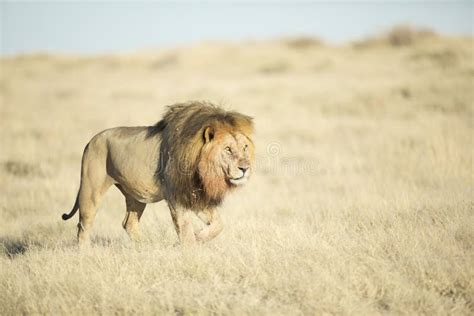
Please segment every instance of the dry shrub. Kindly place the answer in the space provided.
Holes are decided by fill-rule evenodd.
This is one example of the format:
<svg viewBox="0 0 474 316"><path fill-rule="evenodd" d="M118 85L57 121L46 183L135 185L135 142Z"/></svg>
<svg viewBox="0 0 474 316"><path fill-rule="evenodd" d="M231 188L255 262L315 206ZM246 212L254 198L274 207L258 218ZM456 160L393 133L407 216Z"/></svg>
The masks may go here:
<svg viewBox="0 0 474 316"><path fill-rule="evenodd" d="M10 160L9 160L3 163L3 169L8 173L15 176L19 177L42 176L43 174L39 166L34 164L25 162Z"/></svg>
<svg viewBox="0 0 474 316"><path fill-rule="evenodd" d="M266 64L259 68L259 72L263 73L264 74L270 74L283 73L287 72L291 68L289 64L287 62L283 61L279 61L275 62Z"/></svg>
<svg viewBox="0 0 474 316"><path fill-rule="evenodd" d="M436 32L432 30L425 28L418 28L408 25L400 25L394 27L388 31L376 36L366 38L361 40L354 43L354 47L359 48L364 48L384 45L388 45L394 47L400 47L409 46L428 38L437 36Z"/></svg>
<svg viewBox="0 0 474 316"><path fill-rule="evenodd" d="M318 47L323 45L323 42L319 39L314 37L302 36L297 36L299 37L295 37L289 38L284 40L284 42L289 48L296 49L306 49L311 48Z"/></svg>
<svg viewBox="0 0 474 316"><path fill-rule="evenodd" d="M177 65L179 60L177 55L175 54L168 54L168 55L153 59L150 63L148 67L152 70L154 70Z"/></svg>
<svg viewBox="0 0 474 316"><path fill-rule="evenodd" d="M391 29L386 36L388 43L393 46L405 46L413 44L417 41L422 40L426 38L435 36L437 34L433 31L428 29L422 28L414 28L408 25L400 25L402 26L397 26Z"/></svg>
<svg viewBox="0 0 474 316"><path fill-rule="evenodd" d="M6 57L5 60L14 62L19 63L19 62L42 63L46 63L54 61L58 57L52 55L48 53L44 53L38 52L40 53L29 53L19 54L12 57Z"/></svg>
<svg viewBox="0 0 474 316"><path fill-rule="evenodd" d="M448 48L443 49L433 50L427 50L417 52L410 56L413 61L418 62L423 60L427 60L443 68L451 67L457 64L459 60L459 56L455 50Z"/></svg>

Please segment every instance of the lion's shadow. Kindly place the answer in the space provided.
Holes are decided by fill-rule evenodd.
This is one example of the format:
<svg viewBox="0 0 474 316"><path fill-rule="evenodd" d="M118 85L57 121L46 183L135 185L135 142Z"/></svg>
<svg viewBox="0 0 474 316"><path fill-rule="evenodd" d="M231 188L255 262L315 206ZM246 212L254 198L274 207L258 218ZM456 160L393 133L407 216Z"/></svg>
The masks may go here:
<svg viewBox="0 0 474 316"><path fill-rule="evenodd" d="M32 248L37 249L43 249L51 247L47 244L36 240L32 240L26 236L20 237L11 237L5 236L0 238L0 251L2 255L10 259L14 259L18 256L27 254ZM122 237L109 237L98 235L92 237L91 242L91 246L95 248L111 248L117 246L123 246L127 247L131 245L136 245L127 239ZM75 239L60 243L60 247L63 249L78 249L77 242Z"/></svg>
<svg viewBox="0 0 474 316"><path fill-rule="evenodd" d="M21 238L0 237L0 250L3 250L3 255L11 259L13 259L19 255L23 255L27 253L31 248L45 248L45 245L37 241L26 240ZM91 241L91 245L94 247L101 247L105 248L114 246L121 243L122 239L120 238L112 238L100 236L94 236ZM74 241L71 241L64 244L64 248L76 248L78 244Z"/></svg>
<svg viewBox="0 0 474 316"><path fill-rule="evenodd" d="M9 238L1 237L0 240L0 244L3 249L3 254L9 258L12 259L19 255L22 255L26 253L31 246L38 246L40 245L36 242L29 241L19 238Z"/></svg>

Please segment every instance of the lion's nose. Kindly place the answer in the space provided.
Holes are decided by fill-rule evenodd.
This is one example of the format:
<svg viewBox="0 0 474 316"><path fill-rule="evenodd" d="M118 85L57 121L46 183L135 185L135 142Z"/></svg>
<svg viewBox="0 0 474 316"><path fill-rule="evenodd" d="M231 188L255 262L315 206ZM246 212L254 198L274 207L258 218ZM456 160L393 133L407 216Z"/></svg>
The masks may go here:
<svg viewBox="0 0 474 316"><path fill-rule="evenodd" d="M238 167L242 172L243 174L247 173L245 172L250 168L246 167Z"/></svg>

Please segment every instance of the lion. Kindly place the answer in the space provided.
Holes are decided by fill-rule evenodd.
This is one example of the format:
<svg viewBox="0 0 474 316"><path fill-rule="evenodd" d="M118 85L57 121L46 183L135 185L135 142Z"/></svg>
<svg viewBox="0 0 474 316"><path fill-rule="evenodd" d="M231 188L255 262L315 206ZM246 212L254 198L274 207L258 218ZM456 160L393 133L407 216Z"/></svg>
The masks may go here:
<svg viewBox="0 0 474 316"><path fill-rule="evenodd" d="M171 215L180 243L186 247L215 238L224 229L218 209L227 193L247 182L252 172L254 156L253 131L253 119L246 115L231 111L226 111L211 103L192 101L169 106L162 120L152 126L130 127L118 127L105 130L94 136L86 146L82 158L80 187L73 207L69 214L62 214L62 220L69 220L79 209L79 218L77 238L80 247L90 245L90 231L100 202L109 187L115 185L125 197L126 213L122 226L133 241L140 241L140 234L138 224L147 204L165 200L170 208ZM205 227L196 233L193 228L190 217L193 213L205 223Z"/></svg>

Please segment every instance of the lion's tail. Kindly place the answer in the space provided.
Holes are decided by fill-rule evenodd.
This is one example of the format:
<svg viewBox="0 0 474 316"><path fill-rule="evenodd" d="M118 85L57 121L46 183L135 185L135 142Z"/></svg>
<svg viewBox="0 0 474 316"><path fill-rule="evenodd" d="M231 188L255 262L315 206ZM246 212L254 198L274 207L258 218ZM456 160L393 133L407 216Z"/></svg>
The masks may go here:
<svg viewBox="0 0 474 316"><path fill-rule="evenodd" d="M69 214L66 213L62 214L62 218L63 220L67 220L74 216L77 211L79 208L79 192L76 197L75 203L72 209L69 213Z"/></svg>

